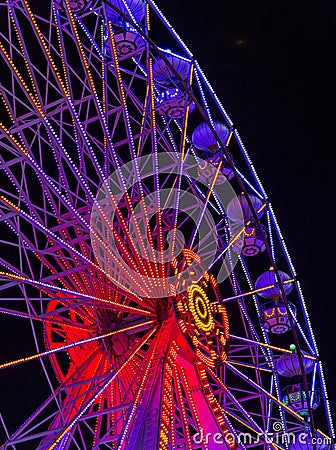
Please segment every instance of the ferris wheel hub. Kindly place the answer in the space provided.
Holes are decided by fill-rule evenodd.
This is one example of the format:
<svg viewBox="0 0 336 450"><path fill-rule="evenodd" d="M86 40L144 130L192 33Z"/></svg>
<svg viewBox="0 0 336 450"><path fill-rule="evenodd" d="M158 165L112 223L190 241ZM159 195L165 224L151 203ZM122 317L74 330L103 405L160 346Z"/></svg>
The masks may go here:
<svg viewBox="0 0 336 450"><path fill-rule="evenodd" d="M162 299L158 299L156 309L158 321L160 324L167 320L172 314L172 306L170 301L166 298L160 298Z"/></svg>
<svg viewBox="0 0 336 450"><path fill-rule="evenodd" d="M104 343L101 345L105 345L107 349L117 357L119 357L123 355L132 343L132 336L130 336L125 333L119 333L107 339L104 339ZM101 333L104 334L114 331L116 331L123 327L123 322L116 314L111 311L107 309L100 309L97 313L99 320L99 325Z"/></svg>

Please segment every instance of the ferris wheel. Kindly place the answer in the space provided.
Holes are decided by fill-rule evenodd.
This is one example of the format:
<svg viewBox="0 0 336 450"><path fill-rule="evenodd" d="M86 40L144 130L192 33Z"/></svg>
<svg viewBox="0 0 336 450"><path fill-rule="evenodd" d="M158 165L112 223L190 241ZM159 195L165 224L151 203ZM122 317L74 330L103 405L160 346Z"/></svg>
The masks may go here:
<svg viewBox="0 0 336 450"><path fill-rule="evenodd" d="M334 431L321 362L301 289L274 212L239 134L191 52L152 0L56 0L42 3L35 0L0 0L0 119L0 224L0 310L3 326L10 323L8 341L29 326L33 338L30 351L22 341L10 359L0 360L0 379L7 373L0 418L1 448L42 450L103 449L155 450L186 449L334 449ZM38 394L41 385L49 392L41 402L31 402L27 417L18 411L9 415L11 383L18 376L23 387L32 378Z"/></svg>

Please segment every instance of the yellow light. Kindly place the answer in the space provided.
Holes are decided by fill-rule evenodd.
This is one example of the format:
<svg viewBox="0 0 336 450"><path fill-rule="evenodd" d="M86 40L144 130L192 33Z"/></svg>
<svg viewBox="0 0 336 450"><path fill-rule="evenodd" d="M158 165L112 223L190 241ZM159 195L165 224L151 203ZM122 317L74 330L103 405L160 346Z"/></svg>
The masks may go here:
<svg viewBox="0 0 336 450"><path fill-rule="evenodd" d="M191 313L195 321L197 328L207 333L214 329L215 325L211 311L210 303L208 298L206 294L201 287L197 285L193 285L192 287L188 288L187 292L188 298L188 306ZM201 307L204 311L202 313Z"/></svg>

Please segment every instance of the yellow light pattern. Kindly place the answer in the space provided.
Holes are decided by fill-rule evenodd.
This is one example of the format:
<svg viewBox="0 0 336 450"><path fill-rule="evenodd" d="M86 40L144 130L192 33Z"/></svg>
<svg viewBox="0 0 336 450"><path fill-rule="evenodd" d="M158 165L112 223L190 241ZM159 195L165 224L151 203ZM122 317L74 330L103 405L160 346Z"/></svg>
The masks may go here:
<svg viewBox="0 0 336 450"><path fill-rule="evenodd" d="M215 325L211 310L209 299L203 289L197 285L193 285L192 287L188 288L187 292L188 298L188 305L191 312L195 321L197 327L206 333L208 333L213 330Z"/></svg>

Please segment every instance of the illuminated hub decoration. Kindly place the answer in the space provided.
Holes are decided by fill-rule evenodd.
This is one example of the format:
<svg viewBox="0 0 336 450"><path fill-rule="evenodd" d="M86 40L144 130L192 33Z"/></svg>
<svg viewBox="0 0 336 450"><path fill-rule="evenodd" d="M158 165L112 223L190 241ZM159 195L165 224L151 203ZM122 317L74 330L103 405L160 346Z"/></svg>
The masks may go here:
<svg viewBox="0 0 336 450"><path fill-rule="evenodd" d="M226 309L222 302L221 295L214 276L210 273L205 273L201 280L197 281L183 293L176 296L173 300L176 315L182 332L200 360L209 367L213 367L224 362L227 357L229 330L228 318ZM184 256L175 269L175 273L185 269L186 266L191 265L195 257L191 252Z"/></svg>
<svg viewBox="0 0 336 450"><path fill-rule="evenodd" d="M92 3L92 0L70 0L68 1L70 9L73 13L77 13L85 11L89 9ZM64 11L66 10L66 0L54 0L56 7Z"/></svg>
<svg viewBox="0 0 336 450"><path fill-rule="evenodd" d="M281 291L279 287L279 282L280 282L286 295L292 291L293 287L293 283L289 276L280 270L279 273L280 281L278 281L274 270L270 269L259 276L256 282L255 287L259 296L263 298L271 299L272 300L261 305L262 315L262 323L265 329L271 333L278 334L286 333L291 328L288 310L284 302L281 298ZM289 302L289 309L294 319L296 318L297 310L293 303Z"/></svg>
<svg viewBox="0 0 336 450"><path fill-rule="evenodd" d="M234 220L237 214L239 214L241 209L243 210L245 226L244 235L244 241L241 248L237 248L236 251L242 251L243 256L254 256L266 250L264 239L267 230L263 224L257 225L255 219L254 215L246 198L246 194L241 194L232 199L228 206L228 214L230 218ZM259 220L263 216L265 207L264 202L254 195L249 195L249 199L256 214Z"/></svg>
<svg viewBox="0 0 336 450"><path fill-rule="evenodd" d="M172 54L171 52L165 52L164 58L158 57L153 64L153 77L157 88L156 101L156 108L159 113L169 118L175 119L183 117L186 113L187 107L190 113L195 109L195 105L183 88L181 84L180 78L188 84L187 80L191 72L191 64L179 55ZM175 71L178 73L179 77L176 77Z"/></svg>
<svg viewBox="0 0 336 450"><path fill-rule="evenodd" d="M188 309L191 313L197 329L206 333L210 333L214 328L215 324L212 315L210 303L208 298L206 294L202 288L197 285L195 285L187 289L188 305Z"/></svg>
<svg viewBox="0 0 336 450"><path fill-rule="evenodd" d="M302 383L296 383L298 384L291 385L285 388L282 392L282 401L300 415L304 417L308 416L308 402L309 400L305 391L304 387ZM315 410L320 406L320 395L318 390L313 391L311 385L309 388L309 396L311 400L312 409Z"/></svg>
<svg viewBox="0 0 336 450"><path fill-rule="evenodd" d="M112 25L112 29L107 27L105 39L108 55L113 55L114 49L119 58L129 58L145 48L145 42L139 33L115 10L111 6L105 5L107 19ZM121 10L121 12L127 16L130 21L134 21L137 25L142 26L142 22L145 15L146 6L144 0L126 0L126 6L122 0L112 0L111 3Z"/></svg>

